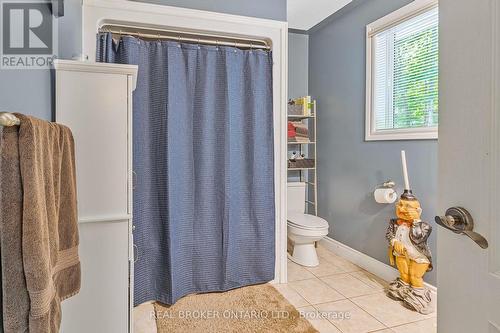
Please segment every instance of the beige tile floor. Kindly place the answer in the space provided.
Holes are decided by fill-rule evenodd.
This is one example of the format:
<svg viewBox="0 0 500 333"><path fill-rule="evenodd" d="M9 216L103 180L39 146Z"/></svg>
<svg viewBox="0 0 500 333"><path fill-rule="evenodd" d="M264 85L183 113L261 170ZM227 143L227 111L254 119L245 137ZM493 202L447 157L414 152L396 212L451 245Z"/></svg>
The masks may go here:
<svg viewBox="0 0 500 333"><path fill-rule="evenodd" d="M386 333L437 333L436 314L422 315L407 309L397 302L388 298L383 292L387 282L362 269L349 261L336 255L320 245L317 250L320 258L320 265L313 268L304 267L288 261L288 284L274 285L311 323L318 330L322 333L365 333L369 332Z"/></svg>

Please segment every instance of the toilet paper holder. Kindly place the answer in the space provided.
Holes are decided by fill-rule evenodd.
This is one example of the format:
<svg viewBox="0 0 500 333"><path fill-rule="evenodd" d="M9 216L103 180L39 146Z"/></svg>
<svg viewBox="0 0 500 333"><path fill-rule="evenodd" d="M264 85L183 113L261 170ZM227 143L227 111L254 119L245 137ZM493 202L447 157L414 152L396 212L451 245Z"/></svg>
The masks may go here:
<svg viewBox="0 0 500 333"><path fill-rule="evenodd" d="M373 193L374 198L377 203L385 204L389 204L394 203L397 199L397 193L394 188L396 186L395 182L391 180L388 180L383 183L377 187Z"/></svg>
<svg viewBox="0 0 500 333"><path fill-rule="evenodd" d="M395 182L391 180L388 180L386 181L382 184L383 189L384 188L394 188L396 186Z"/></svg>

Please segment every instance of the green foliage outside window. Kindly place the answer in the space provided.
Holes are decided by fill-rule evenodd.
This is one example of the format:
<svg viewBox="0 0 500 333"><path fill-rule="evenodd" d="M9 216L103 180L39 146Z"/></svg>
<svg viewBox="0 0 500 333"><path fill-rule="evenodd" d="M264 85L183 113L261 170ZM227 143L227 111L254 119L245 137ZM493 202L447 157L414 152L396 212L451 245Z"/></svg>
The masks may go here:
<svg viewBox="0 0 500 333"><path fill-rule="evenodd" d="M433 127L438 125L438 27L434 26L417 34L410 35L394 41L394 71L393 94L393 128Z"/></svg>

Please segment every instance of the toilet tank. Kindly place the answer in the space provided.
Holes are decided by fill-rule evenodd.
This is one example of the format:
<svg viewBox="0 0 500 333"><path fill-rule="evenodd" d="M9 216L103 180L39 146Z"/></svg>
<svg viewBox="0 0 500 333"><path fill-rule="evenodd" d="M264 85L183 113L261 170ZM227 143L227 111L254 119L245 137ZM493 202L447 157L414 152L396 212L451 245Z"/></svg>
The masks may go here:
<svg viewBox="0 0 500 333"><path fill-rule="evenodd" d="M288 182L287 185L287 212L304 213L305 209L305 201L306 183L302 182Z"/></svg>

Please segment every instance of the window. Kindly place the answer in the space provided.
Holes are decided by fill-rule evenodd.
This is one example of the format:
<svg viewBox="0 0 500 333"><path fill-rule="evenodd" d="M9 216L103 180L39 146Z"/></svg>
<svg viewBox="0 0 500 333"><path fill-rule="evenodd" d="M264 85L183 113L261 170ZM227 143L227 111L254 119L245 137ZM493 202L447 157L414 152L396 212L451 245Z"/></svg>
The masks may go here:
<svg viewBox="0 0 500 333"><path fill-rule="evenodd" d="M438 7L435 1L417 1L386 16L367 26L367 86L366 119L366 140L436 139L438 124Z"/></svg>

